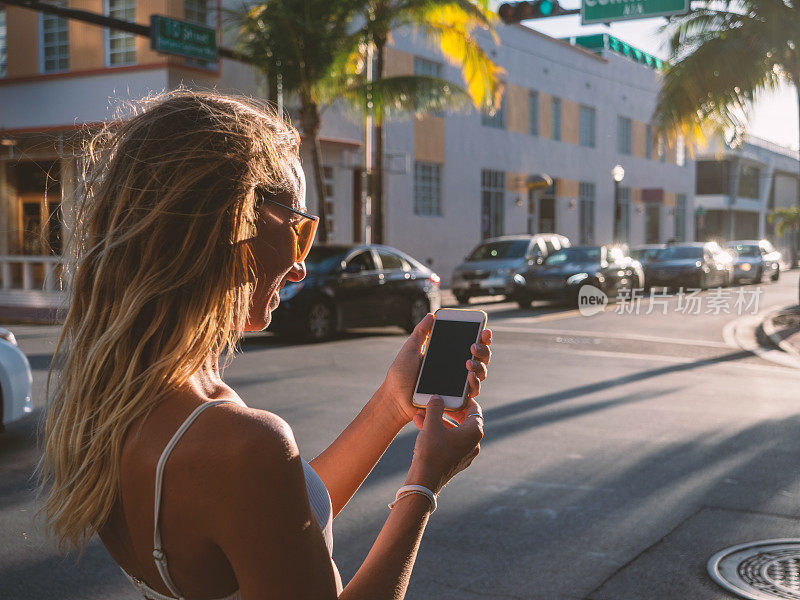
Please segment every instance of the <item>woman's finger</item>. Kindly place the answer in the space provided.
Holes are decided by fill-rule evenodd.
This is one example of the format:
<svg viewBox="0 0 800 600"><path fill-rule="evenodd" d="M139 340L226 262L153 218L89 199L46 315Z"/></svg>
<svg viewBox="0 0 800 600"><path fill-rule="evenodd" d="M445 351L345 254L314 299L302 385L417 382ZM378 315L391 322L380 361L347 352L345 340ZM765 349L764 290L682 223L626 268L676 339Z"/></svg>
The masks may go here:
<svg viewBox="0 0 800 600"><path fill-rule="evenodd" d="M488 374L488 369L486 365L480 361L473 359L469 359L466 364L468 371L476 373L477 378L481 381L485 380Z"/></svg>
<svg viewBox="0 0 800 600"><path fill-rule="evenodd" d="M484 344L488 346L492 343L492 331L489 329L484 329L481 334L480 341Z"/></svg>
<svg viewBox="0 0 800 600"><path fill-rule="evenodd" d="M480 388L481 386L480 381L477 376L473 371L468 374L468 388L467 397L472 399L480 394Z"/></svg>
<svg viewBox="0 0 800 600"><path fill-rule="evenodd" d="M474 357L478 360L486 364L488 364L491 358L491 351L488 345L481 343L476 344L472 344L471 351Z"/></svg>

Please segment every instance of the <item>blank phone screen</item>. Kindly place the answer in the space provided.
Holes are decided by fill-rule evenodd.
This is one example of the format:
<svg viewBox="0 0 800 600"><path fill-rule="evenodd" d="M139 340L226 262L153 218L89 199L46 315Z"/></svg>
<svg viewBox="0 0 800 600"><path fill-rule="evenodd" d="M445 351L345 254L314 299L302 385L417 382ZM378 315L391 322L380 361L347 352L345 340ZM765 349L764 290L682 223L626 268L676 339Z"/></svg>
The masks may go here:
<svg viewBox="0 0 800 600"><path fill-rule="evenodd" d="M462 397L468 373L465 362L472 357L471 346L476 340L481 323L477 322L449 321L437 321L434 326L428 345L425 361L417 389L417 393Z"/></svg>

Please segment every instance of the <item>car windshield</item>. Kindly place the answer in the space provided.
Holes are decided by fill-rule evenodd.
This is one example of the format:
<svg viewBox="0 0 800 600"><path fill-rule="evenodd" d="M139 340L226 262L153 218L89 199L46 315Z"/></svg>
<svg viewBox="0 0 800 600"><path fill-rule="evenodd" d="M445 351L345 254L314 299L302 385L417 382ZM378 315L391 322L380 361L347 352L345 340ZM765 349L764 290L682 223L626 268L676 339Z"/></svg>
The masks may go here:
<svg viewBox="0 0 800 600"><path fill-rule="evenodd" d="M512 258L519 258L524 257L529 244L529 240L506 240L500 241L488 242L477 247L467 259L471 261Z"/></svg>
<svg viewBox="0 0 800 600"><path fill-rule="evenodd" d="M672 246L659 251L655 258L656 260L661 261L677 259L698 259L703 257L703 248L698 246Z"/></svg>
<svg viewBox="0 0 800 600"><path fill-rule="evenodd" d="M740 256L761 256L761 251L759 245L747 244L738 244L730 247Z"/></svg>
<svg viewBox="0 0 800 600"><path fill-rule="evenodd" d="M632 249L629 255L633 258L637 260L649 260L656 256L660 250L659 248L647 248L641 249Z"/></svg>
<svg viewBox="0 0 800 600"><path fill-rule="evenodd" d="M341 248L331 248L323 246L317 246L312 248L305 262L307 274L324 274L331 273L341 262L345 254Z"/></svg>
<svg viewBox="0 0 800 600"><path fill-rule="evenodd" d="M545 260L545 264L550 265L555 265L565 263L582 263L599 262L601 255L601 248L569 248L563 249L553 254Z"/></svg>

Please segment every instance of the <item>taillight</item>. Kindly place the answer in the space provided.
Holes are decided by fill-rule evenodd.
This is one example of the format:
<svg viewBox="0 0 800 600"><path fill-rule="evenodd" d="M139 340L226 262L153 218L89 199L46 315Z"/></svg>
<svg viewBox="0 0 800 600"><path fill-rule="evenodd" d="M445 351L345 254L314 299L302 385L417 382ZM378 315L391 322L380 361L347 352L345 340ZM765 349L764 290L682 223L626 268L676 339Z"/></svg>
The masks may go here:
<svg viewBox="0 0 800 600"><path fill-rule="evenodd" d="M440 284L441 279L440 278L436 273L432 273L429 278L429 279L434 285L439 286Z"/></svg>

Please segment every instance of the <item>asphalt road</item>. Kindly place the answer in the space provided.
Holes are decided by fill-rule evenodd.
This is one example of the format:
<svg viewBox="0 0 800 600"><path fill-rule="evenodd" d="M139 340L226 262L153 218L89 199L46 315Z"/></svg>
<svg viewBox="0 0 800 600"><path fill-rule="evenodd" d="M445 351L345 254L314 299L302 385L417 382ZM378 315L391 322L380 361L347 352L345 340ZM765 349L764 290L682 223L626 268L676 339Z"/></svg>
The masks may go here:
<svg viewBox="0 0 800 600"><path fill-rule="evenodd" d="M732 597L711 581L704 570L708 558L721 548L757 539L797 537L800 526L800 422L800 369L770 361L770 353L744 351L739 345L755 318L735 303L740 293L751 302L755 287L733 288L727 298L703 292L699 314L682 313L675 297L665 306L643 301L637 313L617 314L630 305L610 305L605 312L587 318L566 307L538 306L525 312L508 303L481 304L495 333L494 356L481 400L487 418L481 456L442 491L439 507L427 529L407 597L413 599L723 599ZM399 329L354 331L323 345L290 344L266 334L251 335L224 376L249 405L276 411L292 425L304 456L311 459L342 430L379 384L405 336ZM36 508L30 474L38 455L34 433L43 403L44 380L57 333L54 327L20 325L12 327L33 365L36 412L0 434L0 599L133 599L138 597L97 540L90 545L81 561L60 555L33 518ZM334 557L346 581L358 569L389 511L385 506L405 477L416 430L411 426L403 431L334 525ZM761 284L758 312L796 303L798 273L784 274L780 282Z"/></svg>

